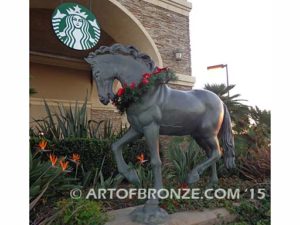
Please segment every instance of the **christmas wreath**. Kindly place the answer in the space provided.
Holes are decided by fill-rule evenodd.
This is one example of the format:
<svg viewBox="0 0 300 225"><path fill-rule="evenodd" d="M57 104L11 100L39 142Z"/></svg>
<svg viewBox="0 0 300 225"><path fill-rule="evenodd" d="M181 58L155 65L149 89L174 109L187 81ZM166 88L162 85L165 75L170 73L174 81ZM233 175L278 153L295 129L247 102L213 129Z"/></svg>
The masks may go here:
<svg viewBox="0 0 300 225"><path fill-rule="evenodd" d="M176 80L177 78L175 74L170 70L167 68L158 68L158 66L152 74L148 73L144 74L142 80L137 84L133 81L129 86L125 83L123 87L119 88L115 97L113 100L113 104L117 107L121 114L125 112L126 110L132 103L141 102L141 98L151 87L156 86L161 84L165 84L172 80Z"/></svg>

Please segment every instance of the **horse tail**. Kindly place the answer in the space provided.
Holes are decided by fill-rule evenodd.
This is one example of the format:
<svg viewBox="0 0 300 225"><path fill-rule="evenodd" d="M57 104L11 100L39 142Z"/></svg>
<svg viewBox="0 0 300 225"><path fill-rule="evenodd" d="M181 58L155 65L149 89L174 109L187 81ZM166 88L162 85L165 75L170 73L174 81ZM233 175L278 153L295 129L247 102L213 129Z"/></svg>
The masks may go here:
<svg viewBox="0 0 300 225"><path fill-rule="evenodd" d="M227 107L223 102L224 110L224 116L223 121L219 134L220 134L221 144L224 150L224 161L226 168L231 169L231 168L235 168L235 148L233 134L231 124L231 120L229 112Z"/></svg>

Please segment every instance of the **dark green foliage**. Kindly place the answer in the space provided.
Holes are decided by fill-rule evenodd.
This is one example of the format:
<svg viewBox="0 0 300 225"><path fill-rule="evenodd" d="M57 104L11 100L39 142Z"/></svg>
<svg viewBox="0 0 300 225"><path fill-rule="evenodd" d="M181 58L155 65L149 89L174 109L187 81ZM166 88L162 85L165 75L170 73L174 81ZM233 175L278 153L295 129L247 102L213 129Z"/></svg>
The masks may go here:
<svg viewBox="0 0 300 225"><path fill-rule="evenodd" d="M233 211L236 215L237 213L237 218L236 222L229 224L232 225L270 225L271 223L271 214L270 209L271 205L269 196L265 198L260 200L252 200L246 199L241 201L240 205L238 206L233 207Z"/></svg>
<svg viewBox="0 0 300 225"><path fill-rule="evenodd" d="M270 169L271 165L270 159L271 155L270 140L271 142L270 135L271 130L270 125L270 111L261 110L257 107L250 107L250 117L252 122L247 131L242 134L237 135L237 142L236 149L239 150L238 167L241 177L252 180L256 182L261 181L265 179L270 177Z"/></svg>
<svg viewBox="0 0 300 225"><path fill-rule="evenodd" d="M85 171L95 171L96 169L101 167L102 160L105 158L102 170L103 176L106 177L117 174L117 170L116 163L113 156L113 152L111 150L111 144L116 141L116 137L111 138L103 139L79 138L66 139L57 141L49 141L48 144L49 148L58 156L63 156L71 157L73 153L79 154L81 163ZM127 162L136 162L136 157L142 152L144 152L146 158L150 159L149 152L143 139L141 139L125 147L123 153L124 157ZM37 138L30 139L31 149L34 149L38 145L39 139ZM44 160L48 160L48 158L44 156ZM81 175L79 172L79 178Z"/></svg>
<svg viewBox="0 0 300 225"><path fill-rule="evenodd" d="M57 202L57 209L59 212L52 224L76 225L104 225L108 220L108 215L104 211L101 202L83 199L74 200L72 199L65 199Z"/></svg>
<svg viewBox="0 0 300 225"><path fill-rule="evenodd" d="M117 188L117 186L121 183L124 178L123 176L119 174L115 176L112 174L111 176L105 177L104 176L102 170L103 172L103 167L105 160L105 158L103 158L100 168L95 168L94 170L84 171L84 167L81 167L82 171L82 184L83 188L94 188L96 193L99 188L106 188L104 189L111 188Z"/></svg>
<svg viewBox="0 0 300 225"><path fill-rule="evenodd" d="M254 120L255 124L259 124L264 125L267 129L268 127L270 132L271 122L271 112L267 110L261 110L256 106L250 109L250 115L253 120Z"/></svg>

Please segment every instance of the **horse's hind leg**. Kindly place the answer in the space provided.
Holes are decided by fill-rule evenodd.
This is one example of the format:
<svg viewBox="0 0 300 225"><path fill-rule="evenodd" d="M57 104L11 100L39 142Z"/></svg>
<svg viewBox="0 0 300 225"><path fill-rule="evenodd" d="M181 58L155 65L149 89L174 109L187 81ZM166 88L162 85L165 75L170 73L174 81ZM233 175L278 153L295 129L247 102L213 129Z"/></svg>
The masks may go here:
<svg viewBox="0 0 300 225"><path fill-rule="evenodd" d="M208 157L205 161L199 164L190 172L188 176L187 181L189 184L194 183L198 181L200 177L199 177L207 168L211 166L212 168L212 174L211 178L210 183L214 183L218 182L217 172L216 168L216 164L217 160L219 160L221 156L221 153L218 140L216 136L211 137L199 139L200 138L195 138L195 139L200 146L204 148L207 153Z"/></svg>
<svg viewBox="0 0 300 225"><path fill-rule="evenodd" d="M118 171L130 182L133 183L139 183L139 179L135 170L129 168L129 167L124 160L122 153L122 148L124 145L129 143L133 141L142 135L136 131L132 128L130 128L121 138L114 143L112 145L112 150L114 154L116 162L117 162Z"/></svg>
<svg viewBox="0 0 300 225"><path fill-rule="evenodd" d="M209 186L212 186L217 184L218 183L218 179L216 163L215 161L211 166L211 175L209 183ZM193 137L194 139L201 148L205 151L207 158L209 158L212 152L208 145L205 144L200 137Z"/></svg>
<svg viewBox="0 0 300 225"><path fill-rule="evenodd" d="M212 171L209 183L209 186L213 186L218 184L218 178L217 171L216 162L214 162L211 167L211 173Z"/></svg>

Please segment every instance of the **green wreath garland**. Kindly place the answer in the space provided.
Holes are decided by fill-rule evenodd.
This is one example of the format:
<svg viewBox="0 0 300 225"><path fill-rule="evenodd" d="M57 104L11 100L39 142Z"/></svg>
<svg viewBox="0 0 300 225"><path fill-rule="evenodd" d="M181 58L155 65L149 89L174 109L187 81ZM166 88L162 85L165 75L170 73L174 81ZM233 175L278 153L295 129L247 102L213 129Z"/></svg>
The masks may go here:
<svg viewBox="0 0 300 225"><path fill-rule="evenodd" d="M142 80L137 85L133 81L129 86L126 84L124 84L124 87L119 88L115 97L112 104L116 106L122 115L126 110L132 103L141 102L141 99L142 95L146 93L151 87L156 86L161 84L165 84L172 80L172 81L177 80L177 78L175 74L170 69L166 68L159 68L157 67L155 71L152 74L148 73L144 74Z"/></svg>

